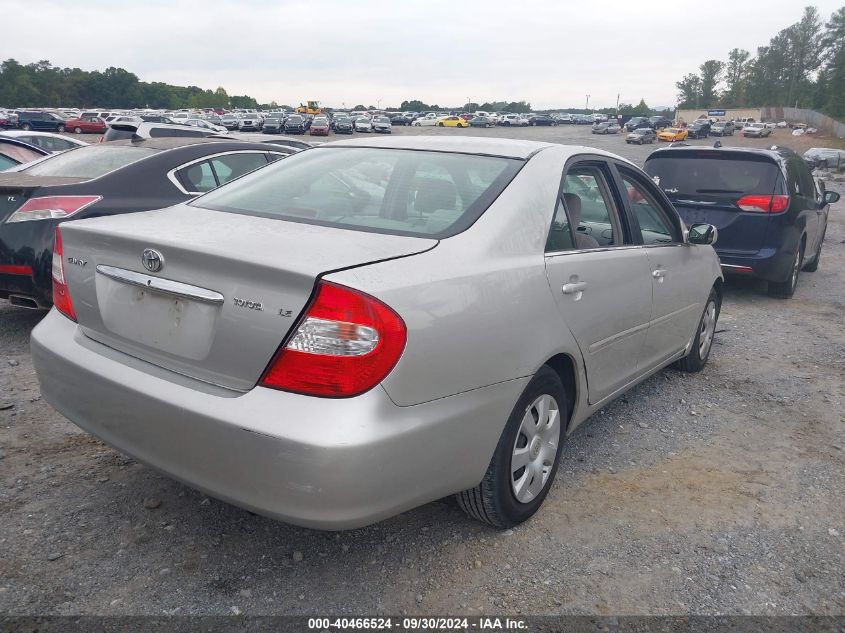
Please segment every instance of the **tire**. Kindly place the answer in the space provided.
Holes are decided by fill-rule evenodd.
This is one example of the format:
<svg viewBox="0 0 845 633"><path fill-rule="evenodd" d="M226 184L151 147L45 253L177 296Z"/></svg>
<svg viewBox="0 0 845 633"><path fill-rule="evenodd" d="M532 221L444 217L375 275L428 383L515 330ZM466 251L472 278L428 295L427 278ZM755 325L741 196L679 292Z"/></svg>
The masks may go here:
<svg viewBox="0 0 845 633"><path fill-rule="evenodd" d="M82 129L79 127L75 127L73 131L74 131L75 134L82 134Z"/></svg>
<svg viewBox="0 0 845 633"><path fill-rule="evenodd" d="M29 131L31 130L31 126L29 124L25 123L22 126L21 124L21 129L25 131Z"/></svg>
<svg viewBox="0 0 845 633"><path fill-rule="evenodd" d="M64 125L59 125L57 128L57 132L60 133L66 132L65 131L66 129Z"/></svg>
<svg viewBox="0 0 845 633"><path fill-rule="evenodd" d="M813 259L808 262L803 268L804 271L812 272L816 272L819 266L822 249L827 227L825 226L821 237L819 241L819 244Z"/></svg>
<svg viewBox="0 0 845 633"><path fill-rule="evenodd" d="M770 296L787 299L792 297L797 287L798 277L802 266L805 247L803 241L799 246L788 278L782 282L768 282L768 293Z"/></svg>
<svg viewBox="0 0 845 633"><path fill-rule="evenodd" d="M689 354L675 363L676 368L682 371L692 373L701 371L706 364L712 349L712 345L720 310L720 300L715 288L711 288L704 310L697 326L696 334Z"/></svg>
<svg viewBox="0 0 845 633"><path fill-rule="evenodd" d="M523 522L532 516L542 504L553 482L557 470L568 418L567 395L559 376L549 367L544 365L529 382L509 417L483 479L476 487L456 494L458 504L470 517L497 528L508 528ZM545 419L539 407L543 401L548 405L557 405L556 423ZM513 470L512 462L517 450L523 453L526 464L518 470ZM515 487L520 487L523 500L518 499ZM528 436L538 428L545 429L534 435ZM535 427L538 416L543 421ZM549 412L554 412L553 406L548 406ZM514 473L520 473L514 483ZM539 488L532 486L538 480Z"/></svg>
<svg viewBox="0 0 845 633"><path fill-rule="evenodd" d="M626 144L631 144L632 142L628 140L626 140Z"/></svg>

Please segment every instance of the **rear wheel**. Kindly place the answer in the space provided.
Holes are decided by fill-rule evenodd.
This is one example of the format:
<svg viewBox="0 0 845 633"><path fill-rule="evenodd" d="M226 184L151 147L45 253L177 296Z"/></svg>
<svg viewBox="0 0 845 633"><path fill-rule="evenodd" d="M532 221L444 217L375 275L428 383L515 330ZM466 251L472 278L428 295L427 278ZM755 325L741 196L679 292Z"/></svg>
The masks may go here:
<svg viewBox="0 0 845 633"><path fill-rule="evenodd" d="M700 372L706 364L711 350L720 308L720 303L718 294L714 288L710 291L704 311L698 325L697 332L689 354L676 363L676 367L682 371L689 372Z"/></svg>
<svg viewBox="0 0 845 633"><path fill-rule="evenodd" d="M791 298L794 294L797 284L799 273L800 272L804 253L804 244L801 242L795 256L788 278L782 282L768 282L768 293L772 296L782 298Z"/></svg>
<svg viewBox="0 0 845 633"><path fill-rule="evenodd" d="M82 132L82 129L79 127L75 127L74 129L74 133L79 134L83 133Z"/></svg>
<svg viewBox="0 0 845 633"><path fill-rule="evenodd" d="M59 125L57 128L57 132L61 133L65 132L66 129L64 125Z"/></svg>
<svg viewBox="0 0 845 633"><path fill-rule="evenodd" d="M31 130L31 126L29 124L25 123L21 126L21 128L22 130L27 131Z"/></svg>
<svg viewBox="0 0 845 633"><path fill-rule="evenodd" d="M479 485L456 495L458 503L469 516L495 527L507 528L527 520L540 508L551 486L558 466L563 436L568 420L567 396L558 374L544 365L534 376L520 397L509 418L484 477Z"/></svg>
<svg viewBox="0 0 845 633"><path fill-rule="evenodd" d="M823 243L825 237L826 231L826 226L820 238L818 246L815 254L812 260L811 260L804 266L803 270L810 272L815 272L818 268L822 251Z"/></svg>

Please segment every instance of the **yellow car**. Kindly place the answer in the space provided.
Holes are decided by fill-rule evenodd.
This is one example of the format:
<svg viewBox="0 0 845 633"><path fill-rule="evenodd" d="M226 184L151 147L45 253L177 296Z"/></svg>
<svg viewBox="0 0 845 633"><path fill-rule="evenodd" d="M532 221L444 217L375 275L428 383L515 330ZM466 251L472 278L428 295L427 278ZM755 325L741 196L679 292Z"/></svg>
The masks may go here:
<svg viewBox="0 0 845 633"><path fill-rule="evenodd" d="M469 127L469 122L461 117L455 116L448 116L442 118L437 121L436 126L439 127L457 127L461 128L465 127Z"/></svg>
<svg viewBox="0 0 845 633"><path fill-rule="evenodd" d="M688 136L688 131L683 128L679 128L669 127L671 128L666 128L657 134L657 139L660 141L668 141L670 142L686 140Z"/></svg>

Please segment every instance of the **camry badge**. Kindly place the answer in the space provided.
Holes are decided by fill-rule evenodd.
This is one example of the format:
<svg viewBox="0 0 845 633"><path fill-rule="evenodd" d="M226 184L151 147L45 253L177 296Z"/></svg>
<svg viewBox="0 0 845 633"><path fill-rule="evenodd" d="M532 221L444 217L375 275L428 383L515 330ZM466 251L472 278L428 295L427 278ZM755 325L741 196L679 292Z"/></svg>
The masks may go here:
<svg viewBox="0 0 845 633"><path fill-rule="evenodd" d="M143 264L146 269L151 272L158 272L163 268L164 262L164 258L162 254L156 250L147 248L143 252L141 258Z"/></svg>

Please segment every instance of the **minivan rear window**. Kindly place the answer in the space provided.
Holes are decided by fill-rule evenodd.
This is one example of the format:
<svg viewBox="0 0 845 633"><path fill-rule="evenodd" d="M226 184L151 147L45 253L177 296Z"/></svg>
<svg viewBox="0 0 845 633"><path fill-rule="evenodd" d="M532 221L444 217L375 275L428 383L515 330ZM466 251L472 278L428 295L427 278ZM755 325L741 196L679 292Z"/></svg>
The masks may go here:
<svg viewBox="0 0 845 633"><path fill-rule="evenodd" d="M27 175L40 176L68 177L93 179L152 155L158 151L154 149L128 146L111 146L98 144L79 148L56 155L23 170Z"/></svg>
<svg viewBox="0 0 845 633"><path fill-rule="evenodd" d="M469 227L488 207L515 175L524 162L516 159L426 151L374 148L337 148L321 147L299 153L239 179L205 195L190 204L215 210L371 232L422 237L449 237Z"/></svg>
<svg viewBox="0 0 845 633"><path fill-rule="evenodd" d="M644 169L670 198L700 197L719 199L734 199L750 194L777 194L782 186L779 166L768 158L751 155L741 157L713 150L701 152L678 152L670 154L653 156L646 160Z"/></svg>

